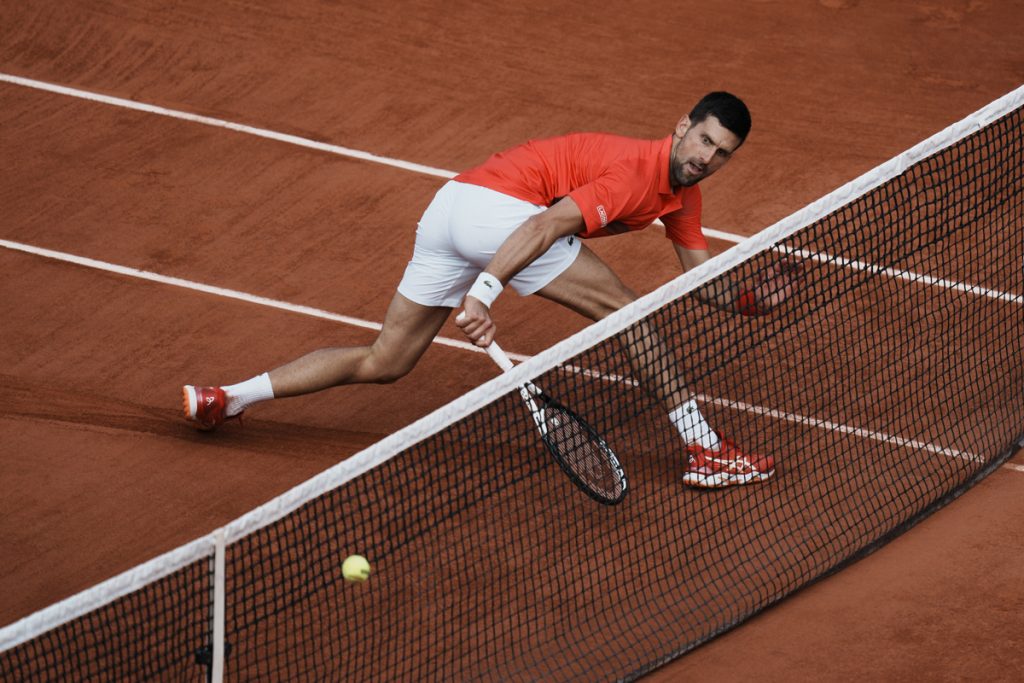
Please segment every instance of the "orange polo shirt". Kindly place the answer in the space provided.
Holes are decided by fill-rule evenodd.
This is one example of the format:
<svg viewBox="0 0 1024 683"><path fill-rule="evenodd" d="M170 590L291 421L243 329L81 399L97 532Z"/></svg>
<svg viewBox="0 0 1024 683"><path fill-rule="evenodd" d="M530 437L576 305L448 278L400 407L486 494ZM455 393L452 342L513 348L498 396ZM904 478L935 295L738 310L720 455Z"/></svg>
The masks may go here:
<svg viewBox="0 0 1024 683"><path fill-rule="evenodd" d="M665 224L667 237L684 248L707 249L708 245L701 229L701 194L697 185L673 189L670 184L669 161L672 137L656 140L644 140L599 133L578 133L550 139L535 140L494 155L482 164L457 176L456 181L482 186L542 206L549 206L564 196L570 196L582 211L586 228L578 234L587 238L645 229L658 217Z"/></svg>

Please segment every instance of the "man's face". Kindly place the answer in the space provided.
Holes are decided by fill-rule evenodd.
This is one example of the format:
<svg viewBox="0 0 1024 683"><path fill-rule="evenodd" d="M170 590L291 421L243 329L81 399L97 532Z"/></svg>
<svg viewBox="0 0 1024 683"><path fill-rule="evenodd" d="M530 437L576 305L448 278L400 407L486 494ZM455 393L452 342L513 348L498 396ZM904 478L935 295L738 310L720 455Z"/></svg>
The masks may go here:
<svg viewBox="0 0 1024 683"><path fill-rule="evenodd" d="M672 183L677 186L690 186L709 176L726 163L741 143L740 138L719 123L717 117L709 116L697 124L691 124L689 117L685 115L676 126L670 162Z"/></svg>

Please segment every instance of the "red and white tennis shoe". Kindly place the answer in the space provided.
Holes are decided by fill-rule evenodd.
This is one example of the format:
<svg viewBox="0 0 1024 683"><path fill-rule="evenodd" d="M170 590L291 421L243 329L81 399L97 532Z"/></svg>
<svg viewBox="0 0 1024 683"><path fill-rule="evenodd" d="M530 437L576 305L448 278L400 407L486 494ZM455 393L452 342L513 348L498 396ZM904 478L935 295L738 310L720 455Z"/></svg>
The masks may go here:
<svg viewBox="0 0 1024 683"><path fill-rule="evenodd" d="M683 479L684 483L691 486L703 488L720 488L764 481L773 476L775 464L773 456L749 455L741 452L733 442L721 437L721 444L718 450L713 451L697 444L688 445L687 450L689 464Z"/></svg>
<svg viewBox="0 0 1024 683"><path fill-rule="evenodd" d="M183 388L183 408L185 418L196 423L197 428L206 431L214 430L227 419L233 419L240 416L226 416L227 399L225 393L220 387L198 387L186 384Z"/></svg>

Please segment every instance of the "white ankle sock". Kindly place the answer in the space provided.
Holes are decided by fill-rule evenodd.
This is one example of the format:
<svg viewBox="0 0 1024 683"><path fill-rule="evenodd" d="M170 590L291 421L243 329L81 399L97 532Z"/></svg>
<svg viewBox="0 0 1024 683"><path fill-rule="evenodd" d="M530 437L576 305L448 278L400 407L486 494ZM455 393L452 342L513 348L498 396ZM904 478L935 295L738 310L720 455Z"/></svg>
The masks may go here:
<svg viewBox="0 0 1024 683"><path fill-rule="evenodd" d="M699 444L705 448L712 450L718 450L720 446L720 440L718 436L705 420L698 408L696 400L691 399L670 412L669 417L676 426L684 440L689 444Z"/></svg>
<svg viewBox="0 0 1024 683"><path fill-rule="evenodd" d="M231 417L237 415L254 403L275 398L268 372L245 381L237 384L222 387L227 397L226 416Z"/></svg>

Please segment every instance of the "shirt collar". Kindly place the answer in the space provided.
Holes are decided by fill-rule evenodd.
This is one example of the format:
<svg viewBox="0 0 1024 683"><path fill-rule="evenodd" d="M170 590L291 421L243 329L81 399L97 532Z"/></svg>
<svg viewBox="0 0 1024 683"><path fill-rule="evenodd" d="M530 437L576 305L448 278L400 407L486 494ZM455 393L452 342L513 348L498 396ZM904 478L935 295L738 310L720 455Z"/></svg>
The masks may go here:
<svg viewBox="0 0 1024 683"><path fill-rule="evenodd" d="M673 189L671 182L670 161L673 136L670 134L661 144L657 162L658 166L658 193L666 195L679 195L681 191L686 188L681 187Z"/></svg>

